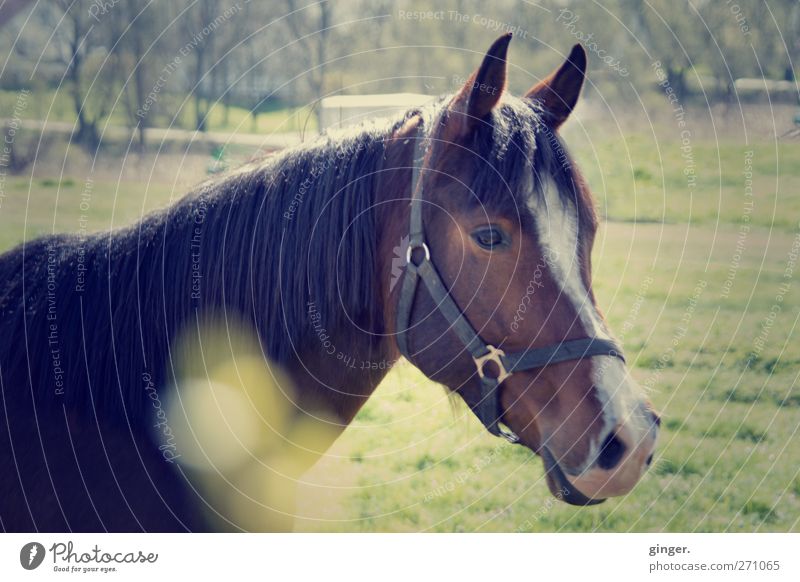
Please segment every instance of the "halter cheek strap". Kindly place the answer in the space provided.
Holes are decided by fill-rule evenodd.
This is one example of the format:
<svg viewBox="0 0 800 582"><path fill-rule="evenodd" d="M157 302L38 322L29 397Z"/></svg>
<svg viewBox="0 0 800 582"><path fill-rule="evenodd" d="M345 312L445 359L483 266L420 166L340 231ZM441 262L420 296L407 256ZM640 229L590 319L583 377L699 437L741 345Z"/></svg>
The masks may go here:
<svg viewBox="0 0 800 582"><path fill-rule="evenodd" d="M426 243L422 218L423 185L419 175L424 168L426 152L424 135L420 126L415 141L414 161L411 189L409 242L406 254L406 264L397 309L397 342L401 353L411 362L413 357L409 345L409 330L414 301L421 280L440 312L473 359L479 379L480 392L477 402L470 403L470 408L491 434L505 438L511 442L519 442L519 437L502 423L503 413L499 393L502 382L516 372L542 368L555 363L597 356L611 356L624 360L621 350L612 340L590 337L574 340L566 340L554 345L506 354L503 350L483 341L450 294L431 259L430 250Z"/></svg>

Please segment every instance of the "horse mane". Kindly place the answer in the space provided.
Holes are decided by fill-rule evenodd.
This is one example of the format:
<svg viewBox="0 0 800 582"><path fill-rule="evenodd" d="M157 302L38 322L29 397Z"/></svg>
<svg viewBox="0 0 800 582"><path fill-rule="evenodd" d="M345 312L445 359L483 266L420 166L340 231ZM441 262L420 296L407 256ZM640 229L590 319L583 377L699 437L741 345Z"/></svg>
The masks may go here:
<svg viewBox="0 0 800 582"><path fill-rule="evenodd" d="M139 411L144 400L143 374L161 388L175 382L169 347L177 335L200 318L217 315L255 326L266 357L284 364L298 352L319 345L318 330L324 327L330 333L358 329L381 334L383 318L375 265L377 238L373 208L376 186L385 162L385 142L404 120L372 124L325 135L313 142L283 151L203 183L178 202L120 230L87 236L53 235L26 242L0 256L0 372L6 388L33 385L36 398L67 403L117 410L122 406L129 415ZM313 302L315 321L308 313Z"/></svg>

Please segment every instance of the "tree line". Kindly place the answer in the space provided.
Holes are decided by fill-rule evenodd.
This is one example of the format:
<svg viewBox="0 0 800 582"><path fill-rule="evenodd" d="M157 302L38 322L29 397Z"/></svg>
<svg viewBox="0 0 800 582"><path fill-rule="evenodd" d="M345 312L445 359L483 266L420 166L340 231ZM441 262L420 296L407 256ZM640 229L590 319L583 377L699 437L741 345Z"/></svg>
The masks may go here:
<svg viewBox="0 0 800 582"><path fill-rule="evenodd" d="M800 3L795 0L603 0L598 2L506 0L488 3L477 0L445 0L432 4L421 0L270 0L47 0L38 3L10 2L17 12L5 22L0 15L0 49L8 58L0 76L0 89L57 89L67 94L76 120L74 140L91 149L99 144L101 123L114 111L123 113L127 125L136 133L138 146L144 149L148 128L173 123L177 112L190 107L193 130L206 131L210 106L220 104L225 116L231 106L246 108L254 119L264 111L284 105L311 104L328 94L403 91L438 93L454 90L454 75L466 75L479 60L479 55L498 34L511 30L516 36L512 60L520 70L510 78L522 90L555 65L575 42L582 42L590 55L594 88L613 98L631 98L630 92L654 88L653 62L663 70L670 86L680 100L691 99L701 85L706 98L733 99L736 78L755 77L793 81L800 54Z"/></svg>

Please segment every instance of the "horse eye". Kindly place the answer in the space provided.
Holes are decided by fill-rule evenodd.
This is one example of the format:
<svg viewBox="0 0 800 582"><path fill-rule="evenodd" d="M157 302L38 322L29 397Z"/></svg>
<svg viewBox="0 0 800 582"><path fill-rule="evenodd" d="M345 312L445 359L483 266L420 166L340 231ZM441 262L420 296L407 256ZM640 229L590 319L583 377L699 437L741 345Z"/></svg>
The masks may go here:
<svg viewBox="0 0 800 582"><path fill-rule="evenodd" d="M472 236L478 245L486 250L496 250L494 248L508 246L508 238L501 229L495 226L491 226L478 229L472 233Z"/></svg>

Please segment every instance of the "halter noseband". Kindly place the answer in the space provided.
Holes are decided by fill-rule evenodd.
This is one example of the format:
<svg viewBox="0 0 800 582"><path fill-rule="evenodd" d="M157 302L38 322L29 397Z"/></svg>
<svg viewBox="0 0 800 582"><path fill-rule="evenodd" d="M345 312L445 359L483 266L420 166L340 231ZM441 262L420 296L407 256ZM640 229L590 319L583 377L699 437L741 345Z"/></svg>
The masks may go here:
<svg viewBox="0 0 800 582"><path fill-rule="evenodd" d="M418 284L421 279L443 317L473 358L480 381L480 395L477 403L469 407L491 434L502 437L513 443L520 441L518 436L501 423L504 412L500 404L499 389L502 382L516 372L530 370L565 361L577 360L594 356L611 356L624 360L621 350L612 340L594 337L563 341L557 344L507 354L501 349L483 341L470 323L447 289L431 259L430 250L426 243L422 218L422 206L423 188L419 172L423 168L426 149L422 144L426 141L420 125L415 141L413 171L411 189L409 241L406 256L407 261L398 303L397 316L397 343L402 355L411 361L408 336L411 314ZM495 372L491 374L486 367L494 364ZM420 256L418 262L414 261L415 250Z"/></svg>

